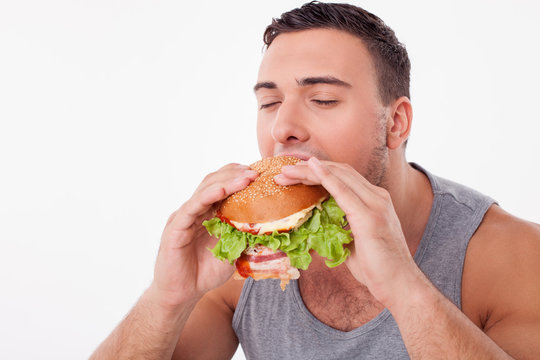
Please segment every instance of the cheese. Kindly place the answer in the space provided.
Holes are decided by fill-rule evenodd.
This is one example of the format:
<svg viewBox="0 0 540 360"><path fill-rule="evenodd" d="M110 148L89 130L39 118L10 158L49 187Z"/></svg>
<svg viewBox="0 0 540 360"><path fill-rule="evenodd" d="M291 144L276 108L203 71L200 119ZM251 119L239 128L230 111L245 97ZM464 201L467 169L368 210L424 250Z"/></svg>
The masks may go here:
<svg viewBox="0 0 540 360"><path fill-rule="evenodd" d="M230 220L234 227L240 231L256 233L257 235L271 233L274 231L289 231L293 229L296 229L311 217L313 209L316 207L321 209L321 203L318 203L284 218L265 223L254 223L256 224L243 223Z"/></svg>

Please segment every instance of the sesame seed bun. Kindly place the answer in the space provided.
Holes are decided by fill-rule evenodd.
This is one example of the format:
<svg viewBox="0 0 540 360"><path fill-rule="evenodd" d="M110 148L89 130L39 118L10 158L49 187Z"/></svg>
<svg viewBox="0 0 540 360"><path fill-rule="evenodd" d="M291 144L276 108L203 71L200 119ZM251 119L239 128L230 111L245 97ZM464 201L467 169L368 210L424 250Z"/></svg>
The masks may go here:
<svg viewBox="0 0 540 360"><path fill-rule="evenodd" d="M328 192L321 186L312 186L300 184L285 186L279 185L274 182L274 176L280 173L283 165L293 165L299 162L299 158L288 156L265 158L252 164L250 168L257 171L259 175L249 186L238 192L233 194L223 201L217 213L230 220L243 223L264 223L282 219L318 203L328 197Z"/></svg>

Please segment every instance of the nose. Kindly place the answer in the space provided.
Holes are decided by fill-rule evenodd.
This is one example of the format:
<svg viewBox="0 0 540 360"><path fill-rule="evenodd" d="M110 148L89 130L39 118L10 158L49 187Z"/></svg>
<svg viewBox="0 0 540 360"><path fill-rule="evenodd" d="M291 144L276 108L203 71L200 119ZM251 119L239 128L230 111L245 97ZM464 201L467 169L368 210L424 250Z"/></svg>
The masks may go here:
<svg viewBox="0 0 540 360"><path fill-rule="evenodd" d="M309 134L305 117L300 106L295 104L293 101L286 101L286 100L281 103L279 108L276 113L271 130L271 134L274 140L275 141L283 144L287 144L299 142L306 142L309 138Z"/></svg>

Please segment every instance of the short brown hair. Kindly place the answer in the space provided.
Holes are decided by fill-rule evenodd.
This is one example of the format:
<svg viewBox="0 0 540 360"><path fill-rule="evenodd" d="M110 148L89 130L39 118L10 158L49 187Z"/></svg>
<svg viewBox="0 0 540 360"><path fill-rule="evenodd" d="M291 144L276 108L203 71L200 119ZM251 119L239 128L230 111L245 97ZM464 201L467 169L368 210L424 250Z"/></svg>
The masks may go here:
<svg viewBox="0 0 540 360"><path fill-rule="evenodd" d="M263 38L265 44L268 48L279 34L311 29L325 28L345 31L362 39L366 46L372 58L377 73L378 87L381 100L384 105L388 105L392 101L402 96L410 97L409 91L410 81L410 61L404 45L399 42L393 30L389 27L377 16L359 7L347 4L327 3L313 1L300 7L284 13L278 18L274 18L269 26L265 30Z"/></svg>

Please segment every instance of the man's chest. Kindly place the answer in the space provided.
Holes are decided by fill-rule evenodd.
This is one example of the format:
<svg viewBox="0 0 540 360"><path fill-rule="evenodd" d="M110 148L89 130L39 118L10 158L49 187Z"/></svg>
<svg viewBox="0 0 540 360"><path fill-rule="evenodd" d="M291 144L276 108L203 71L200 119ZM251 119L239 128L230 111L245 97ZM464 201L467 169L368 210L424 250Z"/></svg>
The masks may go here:
<svg viewBox="0 0 540 360"><path fill-rule="evenodd" d="M299 280L299 287L304 305L318 320L331 327L343 331L349 331L359 327L365 324L374 318L384 309L383 305L376 301L366 287L352 279L348 279L345 272L340 274L336 273L330 274L323 271L317 272L303 273Z"/></svg>

